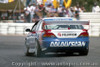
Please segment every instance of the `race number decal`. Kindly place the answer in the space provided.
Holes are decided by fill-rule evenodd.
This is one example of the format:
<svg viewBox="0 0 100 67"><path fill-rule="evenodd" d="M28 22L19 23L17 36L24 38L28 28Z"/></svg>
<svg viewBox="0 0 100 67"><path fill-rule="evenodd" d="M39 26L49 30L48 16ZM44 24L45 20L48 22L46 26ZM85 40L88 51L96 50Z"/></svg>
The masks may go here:
<svg viewBox="0 0 100 67"><path fill-rule="evenodd" d="M78 41L74 42L52 42L50 43L50 47L84 47L86 43L83 41L82 42L80 41L76 42Z"/></svg>

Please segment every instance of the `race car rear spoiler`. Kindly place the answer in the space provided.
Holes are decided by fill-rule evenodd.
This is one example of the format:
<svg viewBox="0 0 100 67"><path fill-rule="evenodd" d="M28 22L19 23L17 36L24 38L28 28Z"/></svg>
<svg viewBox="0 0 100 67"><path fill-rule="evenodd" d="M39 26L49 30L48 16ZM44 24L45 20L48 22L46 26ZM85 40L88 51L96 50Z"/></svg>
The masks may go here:
<svg viewBox="0 0 100 67"><path fill-rule="evenodd" d="M74 25L89 25L89 21L82 21L78 20L72 21L65 20L67 21L59 21L55 20L57 21L43 21L47 24L61 24Z"/></svg>

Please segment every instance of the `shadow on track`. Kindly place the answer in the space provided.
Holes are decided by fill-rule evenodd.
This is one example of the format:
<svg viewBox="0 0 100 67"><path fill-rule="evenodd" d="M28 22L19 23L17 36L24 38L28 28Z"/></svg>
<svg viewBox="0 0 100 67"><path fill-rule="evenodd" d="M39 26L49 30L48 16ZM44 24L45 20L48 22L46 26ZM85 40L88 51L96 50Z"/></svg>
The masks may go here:
<svg viewBox="0 0 100 67"><path fill-rule="evenodd" d="M39 57L40 58L45 58L58 57L68 57L79 56L83 56L85 55L81 55L78 53L46 53L46 54ZM34 55L30 55L32 56L28 56L31 57L36 57Z"/></svg>

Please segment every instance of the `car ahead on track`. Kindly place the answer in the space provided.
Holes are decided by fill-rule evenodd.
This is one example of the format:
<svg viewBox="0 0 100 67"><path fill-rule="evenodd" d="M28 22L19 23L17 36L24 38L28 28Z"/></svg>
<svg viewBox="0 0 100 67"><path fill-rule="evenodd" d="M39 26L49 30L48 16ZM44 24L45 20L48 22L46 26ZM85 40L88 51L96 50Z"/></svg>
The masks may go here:
<svg viewBox="0 0 100 67"><path fill-rule="evenodd" d="M26 54L28 56L32 54L33 54L38 57L39 56L40 56L46 52L69 52L67 51L72 52L79 52L79 54L84 55L88 55L89 47L89 37L88 30L84 29L84 25L89 25L89 21L84 21L76 20L72 18L57 17L54 17L50 18L45 18L41 20L33 25L32 29L26 29L26 32L30 32L29 33L25 39L25 44L27 49Z"/></svg>

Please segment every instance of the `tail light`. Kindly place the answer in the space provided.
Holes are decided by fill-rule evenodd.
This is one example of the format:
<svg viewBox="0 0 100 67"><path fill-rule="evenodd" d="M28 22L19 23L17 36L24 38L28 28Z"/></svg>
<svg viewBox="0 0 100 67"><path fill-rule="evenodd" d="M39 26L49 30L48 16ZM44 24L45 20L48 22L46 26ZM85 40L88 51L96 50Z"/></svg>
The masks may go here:
<svg viewBox="0 0 100 67"><path fill-rule="evenodd" d="M88 37L89 35L87 31L87 30L84 29L83 31L85 31L78 36L80 37Z"/></svg>
<svg viewBox="0 0 100 67"><path fill-rule="evenodd" d="M46 33L42 36L45 37L57 37L52 33Z"/></svg>
<svg viewBox="0 0 100 67"><path fill-rule="evenodd" d="M45 34L44 32L43 37L57 37L50 31L52 30L45 30Z"/></svg>

